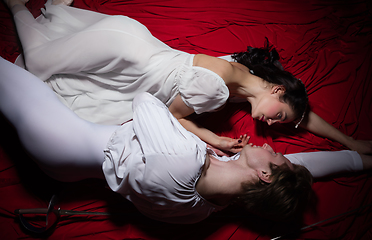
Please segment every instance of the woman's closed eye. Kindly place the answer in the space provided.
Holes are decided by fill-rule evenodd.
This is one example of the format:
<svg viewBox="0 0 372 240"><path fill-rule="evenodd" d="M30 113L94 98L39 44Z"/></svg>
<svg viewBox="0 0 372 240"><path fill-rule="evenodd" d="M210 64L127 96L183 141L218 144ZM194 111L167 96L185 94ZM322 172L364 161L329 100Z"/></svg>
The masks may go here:
<svg viewBox="0 0 372 240"><path fill-rule="evenodd" d="M287 115L284 113L278 113L277 115L277 119L282 122L285 122L287 119Z"/></svg>
<svg viewBox="0 0 372 240"><path fill-rule="evenodd" d="M277 115L277 119L281 120L283 116L283 114L282 113L278 113Z"/></svg>

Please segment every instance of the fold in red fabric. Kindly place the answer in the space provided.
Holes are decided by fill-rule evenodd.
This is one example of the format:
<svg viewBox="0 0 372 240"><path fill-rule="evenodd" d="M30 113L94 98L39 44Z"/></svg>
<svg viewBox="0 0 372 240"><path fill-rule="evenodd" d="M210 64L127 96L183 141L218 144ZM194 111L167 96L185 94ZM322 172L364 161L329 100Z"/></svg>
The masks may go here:
<svg viewBox="0 0 372 240"><path fill-rule="evenodd" d="M266 36L279 52L283 66L304 82L308 92L311 109L341 131L357 139L372 139L372 73L371 69L372 51L372 4L367 0L323 1L319 0L307 1L286 0L276 1L236 0L206 0L172 1L124 0L118 1L76 0L72 6L112 15L119 14L131 17L141 22L158 38L173 48L192 53L201 53L219 56L245 50L247 46L262 47ZM54 230L46 236L50 239L226 239L267 239L287 233L297 226L311 224L372 203L372 173L352 174L317 181L313 186L317 199L304 215L303 223L278 223L243 214L233 207L212 215L209 219L197 224L184 226L159 223L143 217L131 204L106 188L103 181L85 181L73 184L59 183L44 175L21 148L15 132L6 120L1 117L0 126L0 239L31 238L28 232L21 228L14 213L14 209L46 207L52 194L60 195L58 206L64 209L92 211L113 211L120 214L112 217L98 216L62 216ZM250 141L258 145L268 142L277 152L288 153L346 149L342 145L296 128L291 124L268 126L251 118L249 104L230 104L219 112L200 116L199 123L224 136L237 137L246 133L252 137ZM291 236L296 239L369 239L372 235L372 218L371 207L367 207ZM5 5L0 3L0 56L13 62L21 51L12 17ZM32 0L26 5L36 17L45 1Z"/></svg>

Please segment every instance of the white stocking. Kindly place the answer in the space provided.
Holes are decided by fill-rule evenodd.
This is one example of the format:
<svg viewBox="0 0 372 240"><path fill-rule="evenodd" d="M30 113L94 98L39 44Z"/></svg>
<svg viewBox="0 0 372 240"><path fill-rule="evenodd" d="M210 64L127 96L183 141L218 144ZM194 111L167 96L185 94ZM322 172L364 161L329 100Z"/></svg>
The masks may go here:
<svg viewBox="0 0 372 240"><path fill-rule="evenodd" d="M13 124L17 131L22 144L44 171L51 176L62 181L73 181L93 177L103 177L101 167L104 157L103 151L111 135L119 126L109 126L94 124L81 119L59 101L55 94L47 85L30 73L5 60L0 57L0 110L9 121Z"/></svg>

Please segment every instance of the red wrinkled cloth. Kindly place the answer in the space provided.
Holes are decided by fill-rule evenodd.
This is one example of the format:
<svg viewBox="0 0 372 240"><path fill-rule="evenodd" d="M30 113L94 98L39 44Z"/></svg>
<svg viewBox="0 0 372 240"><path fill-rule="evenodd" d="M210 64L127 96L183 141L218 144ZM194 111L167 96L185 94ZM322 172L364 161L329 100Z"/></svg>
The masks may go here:
<svg viewBox="0 0 372 240"><path fill-rule="evenodd" d="M262 47L266 36L278 51L284 68L303 81L308 91L311 109L341 131L357 139L372 139L372 63L372 4L367 0L323 1L319 0L305 1L290 0L270 1L244 0L204 0L174 1L123 0L119 1L75 0L72 6L113 15L118 14L129 16L141 22L158 38L173 48L192 53L201 53L219 56L245 50L248 45ZM0 125L0 239L27 239L32 237L19 226L14 210L20 208L34 208L47 207L51 195L57 194L61 197L57 205L63 209L94 211L113 211L122 214L113 217L101 216L62 216L52 233L48 234L48 239L266 239L290 232L294 224L277 223L245 215L233 207L227 209L198 224L184 226L159 223L143 217L131 204L105 187L105 183L100 181L86 181L70 184L56 182L42 173L23 150L18 141L15 132L2 116ZM278 152L287 153L345 149L340 144L294 128L291 124L268 126L251 118L249 104L231 104L220 112L201 115L199 122L222 136L237 137L247 132L254 144L268 143ZM372 203L372 173L361 173L344 175L318 181L313 186L318 201L304 215L304 220L299 226L307 225ZM372 235L372 216L371 207L366 207L353 214L348 214L295 235L294 239L370 239ZM0 6L0 56L13 62L21 51L11 14L2 2ZM27 6L36 17L44 3L40 0L31 0Z"/></svg>

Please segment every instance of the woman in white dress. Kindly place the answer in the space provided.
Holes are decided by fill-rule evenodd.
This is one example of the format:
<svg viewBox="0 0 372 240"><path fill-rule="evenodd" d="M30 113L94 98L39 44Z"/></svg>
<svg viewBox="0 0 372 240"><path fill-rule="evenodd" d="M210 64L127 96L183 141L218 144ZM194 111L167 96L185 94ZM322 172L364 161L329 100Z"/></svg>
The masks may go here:
<svg viewBox="0 0 372 240"><path fill-rule="evenodd" d="M247 143L248 139L245 135L237 139L218 136L207 129L201 128L187 118L190 114L214 111L223 106L229 97L239 98L251 103L252 117L266 122L270 125L277 122L294 122L314 133L337 141L349 148L364 153L372 153L372 141L357 141L343 134L314 113L306 110L307 101L306 90L302 83L289 73L282 70L277 60L276 51L270 51L269 47L262 49L251 49L233 56L239 63L232 62L201 54L194 55L172 49L151 35L147 28L135 20L122 16L112 16L70 7L60 0L48 1L42 15L36 21L24 5L25 0L8 0L8 4L14 15L18 33L23 46L26 68L32 73L45 82L60 96L62 101L79 116L91 122L109 124L121 124L132 118L131 104L137 93L149 92L167 105L172 113L186 129L194 133L204 141L219 149L236 153ZM270 56L268 62L255 60Z"/></svg>
<svg viewBox="0 0 372 240"><path fill-rule="evenodd" d="M133 101L133 120L120 126L95 124L80 118L64 105L59 100L52 90L35 76L21 68L5 60L0 57L0 111L14 126L23 145L43 171L53 178L62 181L77 181L88 178L98 178L105 179L112 190L119 193L134 204L143 214L157 220L175 223L193 223L203 220L213 212L221 210L235 200L242 203L245 208L264 216L282 218L290 216L305 204L311 189L311 177L321 177L346 171L358 171L372 168L372 156L360 155L354 151L324 152L283 155L275 152L266 144L261 147L246 145L241 152L231 157L220 157L195 135L183 128L162 102L147 93L141 93Z"/></svg>

